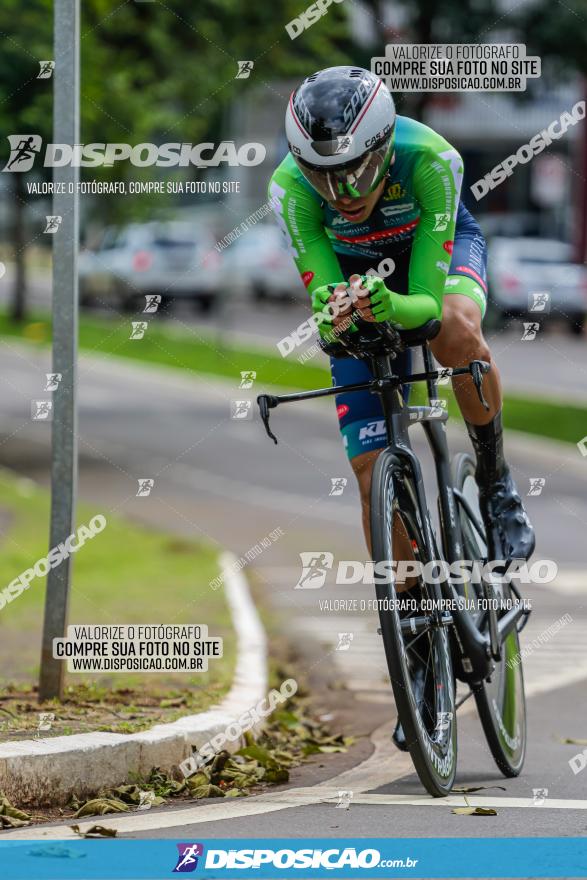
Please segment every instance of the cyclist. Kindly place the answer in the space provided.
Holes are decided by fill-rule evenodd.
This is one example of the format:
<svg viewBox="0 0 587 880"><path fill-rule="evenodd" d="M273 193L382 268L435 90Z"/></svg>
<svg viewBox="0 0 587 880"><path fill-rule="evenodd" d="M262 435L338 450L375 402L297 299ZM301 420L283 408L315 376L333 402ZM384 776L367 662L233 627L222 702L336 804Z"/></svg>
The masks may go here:
<svg viewBox="0 0 587 880"><path fill-rule="evenodd" d="M345 66L326 68L306 78L290 97L284 123L290 152L274 172L269 187L270 199L319 321L318 328L322 337L336 340L336 329L350 315L349 290L352 294L354 310L367 322L389 322L401 328L412 329L434 318L442 320L441 331L429 346L441 366L456 368L478 358L493 364L483 383L489 409L483 409L470 376L453 377L453 389L476 453L476 472L482 514L487 530L489 559L528 559L534 548L534 533L504 457L500 377L480 327L486 306L486 245L479 226L459 199L464 166L460 155L439 133L408 117L396 116L393 99L384 83L367 69ZM338 395L336 400L341 432L360 489L365 533L369 548L369 501L372 470L377 456L387 442L379 397L366 391ZM365 362L352 358L331 359L334 384L365 382L371 375ZM386 269L385 279L370 273Z"/></svg>

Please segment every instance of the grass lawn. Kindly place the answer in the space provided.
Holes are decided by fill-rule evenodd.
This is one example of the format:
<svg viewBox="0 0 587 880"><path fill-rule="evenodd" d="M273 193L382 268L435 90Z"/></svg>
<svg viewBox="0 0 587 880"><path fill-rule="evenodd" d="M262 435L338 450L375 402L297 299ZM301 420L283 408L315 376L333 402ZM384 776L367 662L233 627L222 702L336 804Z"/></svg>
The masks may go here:
<svg viewBox="0 0 587 880"><path fill-rule="evenodd" d="M68 733L95 728L124 732L150 726L154 722L201 710L220 700L231 685L235 659L235 640L222 588L214 591L207 584L218 573L217 552L197 542L143 527L108 514L106 527L75 554L69 620L71 624L171 623L208 625L210 635L224 638L224 658L210 661L207 673L180 672L120 673L93 675L74 673L67 674L67 701L62 707L38 706L32 686L37 682L46 579L33 578L29 588L0 609L0 739L10 739L36 728L39 708L56 712L53 733ZM5 470L0 470L0 589L48 553L49 498L47 492ZM88 523L100 511L85 503L78 508L77 525Z"/></svg>
<svg viewBox="0 0 587 880"><path fill-rule="evenodd" d="M284 359L278 354L238 345L218 345L219 335L205 335L198 329L186 326L178 329L152 320L145 336L139 341L129 339L131 317L109 320L91 317L82 314L80 318L80 349L92 353L105 353L153 364L164 364L198 374L203 373L235 379L240 378L240 370L256 369L257 375L255 385L257 389L272 386L301 390L306 390L331 385L325 357L319 354L309 363L299 364L293 355ZM574 444L587 434L587 408L549 399L519 397L505 394L504 423L506 427ZM15 324L4 314L0 314L0 336L17 336L45 346L50 340L50 323L47 317L37 316L23 327ZM413 401L422 401L423 386L414 386ZM457 414L456 404L449 391L449 407L451 414ZM446 389L442 388L440 396L446 396Z"/></svg>

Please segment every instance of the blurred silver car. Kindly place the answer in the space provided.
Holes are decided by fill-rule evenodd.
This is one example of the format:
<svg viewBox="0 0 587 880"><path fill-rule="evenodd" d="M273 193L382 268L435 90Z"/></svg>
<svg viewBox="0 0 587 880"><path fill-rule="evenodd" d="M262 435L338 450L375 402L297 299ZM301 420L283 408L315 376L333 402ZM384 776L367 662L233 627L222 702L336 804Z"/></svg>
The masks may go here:
<svg viewBox="0 0 587 880"><path fill-rule="evenodd" d="M556 240L537 238L507 238L495 237L489 244L488 276L490 313L495 323L501 323L506 316L522 317L542 322L555 318L564 320L575 335L582 333L587 313L587 270L584 265L573 260L572 245Z"/></svg>
<svg viewBox="0 0 587 880"><path fill-rule="evenodd" d="M78 259L81 304L110 304L124 308L137 308L140 304L144 305L146 296L155 294L167 299L190 299L203 311L208 311L215 305L221 286L221 256L215 248L215 241L210 233L186 223L174 221L133 224L123 227L107 227L97 249L82 251Z"/></svg>
<svg viewBox="0 0 587 880"><path fill-rule="evenodd" d="M289 301L298 300L307 300L307 294L291 255L288 251L282 232L275 225L263 224L247 231L224 252L224 270L231 292L242 295L249 295L259 301L272 298Z"/></svg>

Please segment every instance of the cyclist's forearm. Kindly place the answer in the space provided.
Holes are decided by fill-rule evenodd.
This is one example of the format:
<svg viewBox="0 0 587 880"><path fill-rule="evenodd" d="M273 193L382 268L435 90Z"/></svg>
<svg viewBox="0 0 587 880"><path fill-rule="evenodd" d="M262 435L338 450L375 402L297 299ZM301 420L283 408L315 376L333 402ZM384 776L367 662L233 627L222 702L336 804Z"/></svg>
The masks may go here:
<svg viewBox="0 0 587 880"><path fill-rule="evenodd" d="M394 317L393 321L406 329L412 329L420 326L432 319L439 319L441 316L441 305L435 297L429 294L421 293L417 293L406 296L397 297Z"/></svg>

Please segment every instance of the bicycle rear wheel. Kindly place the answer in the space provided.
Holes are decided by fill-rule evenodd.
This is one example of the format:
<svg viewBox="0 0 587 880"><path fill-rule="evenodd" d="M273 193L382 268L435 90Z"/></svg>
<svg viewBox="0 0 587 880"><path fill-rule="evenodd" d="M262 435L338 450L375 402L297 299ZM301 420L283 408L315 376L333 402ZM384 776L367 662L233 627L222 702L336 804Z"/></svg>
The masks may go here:
<svg viewBox="0 0 587 880"><path fill-rule="evenodd" d="M376 582L376 593L384 648L399 719L402 725L411 757L420 780L433 797L445 797L451 790L456 772L457 742L454 682L447 627L435 625L432 612L427 610L427 602L422 602L423 610L400 612L395 600L403 594L396 594L394 583ZM423 563L434 562L427 550L421 533L424 527L431 529L429 521L423 525L413 483L391 451L386 449L379 456L373 471L371 494L371 536L374 563L395 560L394 544L412 545L412 560ZM415 585L420 591L422 600L440 599L440 590L437 585L429 585L419 576ZM419 684L415 691L415 675L419 675Z"/></svg>
<svg viewBox="0 0 587 880"><path fill-rule="evenodd" d="M502 660L497 662L490 678L474 688L474 694L483 729L492 755L501 772L507 777L514 777L520 774L525 758L527 730L523 672L518 633L515 628L507 637L502 646ZM456 488L461 492L473 512L478 523L482 523L473 458L466 454L458 454L452 462ZM463 505L458 504L463 538L463 559L472 561L485 559L487 552L486 543L476 529ZM497 600L502 599L505 605L512 597L512 592L508 584L492 583ZM481 584L465 585L479 598L483 597ZM484 614L476 615L478 624L483 625Z"/></svg>

